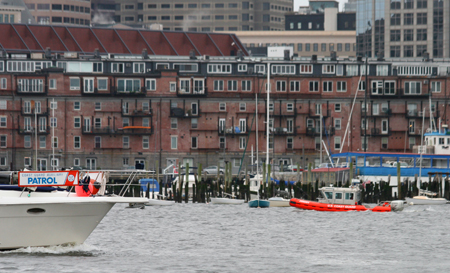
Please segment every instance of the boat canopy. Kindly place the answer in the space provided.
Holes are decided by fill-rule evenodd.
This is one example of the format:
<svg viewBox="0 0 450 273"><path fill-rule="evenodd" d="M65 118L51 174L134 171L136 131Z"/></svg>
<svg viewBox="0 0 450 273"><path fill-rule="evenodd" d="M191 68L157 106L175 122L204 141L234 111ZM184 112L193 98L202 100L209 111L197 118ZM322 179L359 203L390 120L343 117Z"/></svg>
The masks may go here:
<svg viewBox="0 0 450 273"><path fill-rule="evenodd" d="M155 179L140 179L139 181L141 185L141 191L147 192L147 186L149 187L149 191L152 192L159 192L160 190L159 184L157 180Z"/></svg>

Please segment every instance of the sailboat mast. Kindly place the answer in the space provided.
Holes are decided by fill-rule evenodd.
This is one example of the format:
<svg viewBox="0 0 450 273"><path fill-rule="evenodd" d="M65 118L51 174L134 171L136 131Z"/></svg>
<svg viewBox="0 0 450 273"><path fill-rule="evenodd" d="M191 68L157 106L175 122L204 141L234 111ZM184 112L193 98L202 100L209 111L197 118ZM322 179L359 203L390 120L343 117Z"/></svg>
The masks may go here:
<svg viewBox="0 0 450 273"><path fill-rule="evenodd" d="M267 63L267 106L267 111L266 130L266 168L268 171L269 159L269 124L270 124L269 120L270 116L269 114L270 94L270 63Z"/></svg>
<svg viewBox="0 0 450 273"><path fill-rule="evenodd" d="M259 158L258 154L259 142L259 129L258 122L259 124L258 111L258 90L256 93L256 111L255 109L256 115L256 134L255 132L256 138L256 173L258 179L259 177ZM259 82L259 79L258 80Z"/></svg>

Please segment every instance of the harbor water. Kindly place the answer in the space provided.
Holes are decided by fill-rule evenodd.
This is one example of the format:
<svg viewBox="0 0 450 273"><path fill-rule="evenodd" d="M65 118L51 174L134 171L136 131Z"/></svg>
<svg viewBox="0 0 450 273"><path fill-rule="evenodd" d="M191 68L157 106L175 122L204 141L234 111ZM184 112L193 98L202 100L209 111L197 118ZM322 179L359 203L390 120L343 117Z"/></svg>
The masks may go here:
<svg viewBox="0 0 450 273"><path fill-rule="evenodd" d="M40 248L39 247L0 252L0 272L212 272L406 272L446 272L450 266L450 205L426 206L411 206L400 212L394 213L354 212L328 212L304 211L290 207L286 208L251 209L246 205L229 205L195 204L189 203L163 207L147 207L143 209L127 209L124 204L115 205L83 245Z"/></svg>

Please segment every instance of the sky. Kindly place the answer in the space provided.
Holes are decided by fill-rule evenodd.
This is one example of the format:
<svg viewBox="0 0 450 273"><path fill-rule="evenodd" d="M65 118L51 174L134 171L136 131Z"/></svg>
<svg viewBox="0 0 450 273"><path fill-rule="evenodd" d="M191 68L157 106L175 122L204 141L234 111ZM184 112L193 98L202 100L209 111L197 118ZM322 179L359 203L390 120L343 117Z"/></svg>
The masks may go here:
<svg viewBox="0 0 450 273"><path fill-rule="evenodd" d="M309 0L294 0L294 11L297 11L300 5L301 6L308 6L309 4ZM339 4L339 10L342 10L344 5L344 3L346 3L349 1L345 0L338 0Z"/></svg>

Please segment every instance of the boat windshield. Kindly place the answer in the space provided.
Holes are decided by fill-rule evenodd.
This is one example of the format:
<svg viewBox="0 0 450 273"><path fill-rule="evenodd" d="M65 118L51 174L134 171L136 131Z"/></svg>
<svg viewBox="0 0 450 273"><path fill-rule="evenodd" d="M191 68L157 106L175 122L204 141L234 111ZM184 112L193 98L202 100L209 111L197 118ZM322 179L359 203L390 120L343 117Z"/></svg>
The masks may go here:
<svg viewBox="0 0 450 273"><path fill-rule="evenodd" d="M330 200L333 199L333 192L323 192L323 197Z"/></svg>
<svg viewBox="0 0 450 273"><path fill-rule="evenodd" d="M354 196L354 193L345 193L345 199L348 200L353 200Z"/></svg>

